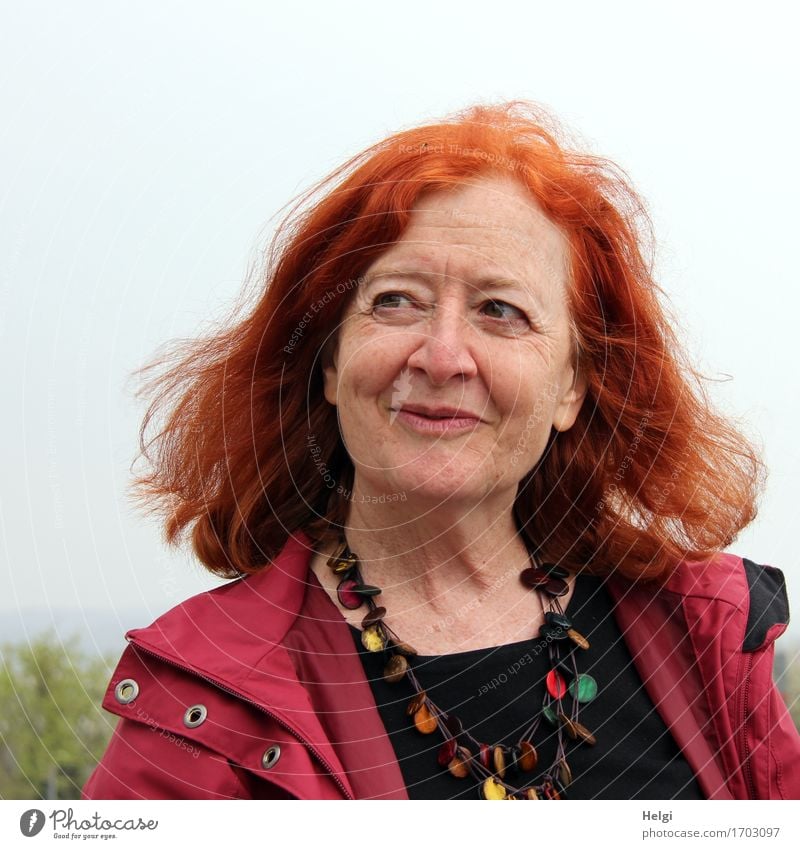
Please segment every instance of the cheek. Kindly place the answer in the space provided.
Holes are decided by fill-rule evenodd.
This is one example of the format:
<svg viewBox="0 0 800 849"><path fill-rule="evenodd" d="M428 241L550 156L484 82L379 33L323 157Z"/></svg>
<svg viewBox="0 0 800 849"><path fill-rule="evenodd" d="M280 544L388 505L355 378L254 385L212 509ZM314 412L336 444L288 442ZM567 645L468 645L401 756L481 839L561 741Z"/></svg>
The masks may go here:
<svg viewBox="0 0 800 849"><path fill-rule="evenodd" d="M505 373L495 372L491 396L505 423L503 431L498 438L505 445L517 445L521 439L526 451L535 451L546 443L552 423L558 391L554 373L547 368L543 362L528 361L524 369L510 367Z"/></svg>
<svg viewBox="0 0 800 849"><path fill-rule="evenodd" d="M544 387L548 384L551 374L548 363L541 358L521 355L492 359L484 371L487 386L495 403L509 419L527 416L534 403L543 395Z"/></svg>
<svg viewBox="0 0 800 849"><path fill-rule="evenodd" d="M388 401L395 385L402 379L403 364L407 361L408 355L399 339L383 338L363 338L359 339L356 334L349 344L340 351L339 364L339 373L340 393L352 403L367 403L385 395Z"/></svg>

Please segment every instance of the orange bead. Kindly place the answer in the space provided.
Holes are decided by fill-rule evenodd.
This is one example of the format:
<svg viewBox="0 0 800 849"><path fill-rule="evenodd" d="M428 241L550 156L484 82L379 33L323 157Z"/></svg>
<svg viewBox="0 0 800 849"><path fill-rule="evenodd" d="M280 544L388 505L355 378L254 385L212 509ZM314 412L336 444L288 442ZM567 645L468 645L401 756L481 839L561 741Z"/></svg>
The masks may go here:
<svg viewBox="0 0 800 849"><path fill-rule="evenodd" d="M520 745L520 756L518 762L521 769L526 772L534 770L538 762L538 754L533 744L528 741L523 741Z"/></svg>
<svg viewBox="0 0 800 849"><path fill-rule="evenodd" d="M425 704L422 704L414 715L414 720L415 726L420 733L427 734L435 732L437 728L436 718L430 712Z"/></svg>
<svg viewBox="0 0 800 849"><path fill-rule="evenodd" d="M568 637L579 647L584 650L589 649L590 645L588 640L582 635L578 632L573 629L569 629L567 632Z"/></svg>
<svg viewBox="0 0 800 849"><path fill-rule="evenodd" d="M457 754L450 762L448 765L448 769L451 774L452 775L457 778L466 778L469 774L469 769L466 762Z"/></svg>
<svg viewBox="0 0 800 849"><path fill-rule="evenodd" d="M502 746L495 746L493 750L493 757L494 771L500 778L504 778L506 765L505 758L505 754Z"/></svg>

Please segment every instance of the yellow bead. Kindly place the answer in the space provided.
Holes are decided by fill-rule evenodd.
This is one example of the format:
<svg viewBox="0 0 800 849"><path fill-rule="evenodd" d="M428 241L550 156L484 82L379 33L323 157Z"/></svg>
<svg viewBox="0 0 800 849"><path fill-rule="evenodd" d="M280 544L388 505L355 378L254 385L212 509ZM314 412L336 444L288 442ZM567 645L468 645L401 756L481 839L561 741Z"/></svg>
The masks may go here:
<svg viewBox="0 0 800 849"><path fill-rule="evenodd" d="M483 794L485 799L490 800L504 800L507 794L505 787L500 784L491 778L487 778L483 785Z"/></svg>
<svg viewBox="0 0 800 849"><path fill-rule="evenodd" d="M382 651L385 647L385 642L383 637L377 626L373 625L363 630L361 638L363 646L369 651L373 652Z"/></svg>

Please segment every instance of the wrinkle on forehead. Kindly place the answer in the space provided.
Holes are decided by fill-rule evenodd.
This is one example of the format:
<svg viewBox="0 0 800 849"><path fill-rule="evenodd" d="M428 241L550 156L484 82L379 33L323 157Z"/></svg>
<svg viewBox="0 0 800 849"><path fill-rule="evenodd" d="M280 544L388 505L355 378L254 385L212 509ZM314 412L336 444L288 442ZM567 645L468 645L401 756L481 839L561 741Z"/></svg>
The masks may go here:
<svg viewBox="0 0 800 849"><path fill-rule="evenodd" d="M557 240L567 241L559 229L546 214L534 196L530 194L525 186L511 177L495 175L484 177L446 189L437 189L424 192L410 212L415 213L439 214L441 226L447 226L448 217L456 224L490 227L494 224L501 230L522 222L525 228L531 227L542 233L549 232Z"/></svg>
<svg viewBox="0 0 800 849"><path fill-rule="evenodd" d="M487 178L478 184L461 186L454 190L440 190L425 195L412 210L409 224L400 239L374 262L380 269L400 266L405 262L421 265L432 273L447 274L454 261L454 275L464 279L491 274L522 281L536 291L538 300L556 304L565 302L569 275L569 244L565 235L544 213L533 198L514 181Z"/></svg>

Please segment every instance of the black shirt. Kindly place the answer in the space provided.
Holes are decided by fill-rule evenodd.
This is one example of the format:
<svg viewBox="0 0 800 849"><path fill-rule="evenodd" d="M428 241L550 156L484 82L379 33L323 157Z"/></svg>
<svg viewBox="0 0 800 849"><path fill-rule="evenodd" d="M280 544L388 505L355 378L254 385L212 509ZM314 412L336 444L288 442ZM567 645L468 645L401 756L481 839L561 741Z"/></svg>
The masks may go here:
<svg viewBox="0 0 800 849"><path fill-rule="evenodd" d="M564 797L574 799L704 799L692 771L647 694L613 616L611 598L598 577L578 575L568 611L574 627L591 642L588 651L576 650L578 673L590 673L597 681L598 693L594 700L580 706L580 722L596 736L596 746L571 741L565 734L567 759L574 778ZM417 656L412 663L415 674L433 702L445 711L456 716L476 739L488 744L514 745L543 704L546 674L550 669L547 651L539 649L541 638L534 634L530 639L506 645L438 656ZM479 784L471 775L459 780L437 764L437 752L443 741L442 733L420 734L405 710L415 691L407 678L393 685L383 679L384 653L371 653L362 646L359 629L349 626L381 716L393 746L411 799L481 798ZM539 773L545 772L556 755L556 730L543 720L532 740L539 753Z"/></svg>

